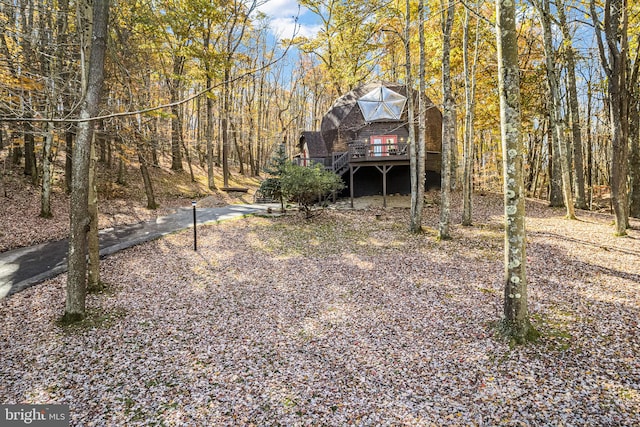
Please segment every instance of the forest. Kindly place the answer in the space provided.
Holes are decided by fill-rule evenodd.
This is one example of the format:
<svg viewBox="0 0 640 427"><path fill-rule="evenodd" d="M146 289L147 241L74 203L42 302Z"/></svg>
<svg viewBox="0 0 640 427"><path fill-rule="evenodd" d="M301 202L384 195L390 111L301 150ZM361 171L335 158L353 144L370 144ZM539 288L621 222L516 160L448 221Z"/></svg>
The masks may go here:
<svg viewBox="0 0 640 427"><path fill-rule="evenodd" d="M158 165L160 157L169 156L173 171L191 170L196 163L207 169L209 189L228 186L229 167L248 175L258 176L276 144L284 142L292 154L301 131L317 129L322 115L339 96L363 82L378 80L407 83L407 72L412 84L443 107L445 86L455 115L450 163L455 183L460 183L468 159L474 189L501 189L502 181L494 6L489 2L425 2L418 13L418 1L300 1L317 23L316 34L280 39L270 29L270 19L260 9L266 2L250 1L212 2L185 1L115 2L110 5L103 94L96 119L98 158L123 172L125 164L138 163L143 178L145 167ZM590 207L593 197L611 186L618 157L630 162L624 169L631 216L640 216L638 173L638 6L633 2L535 1L517 4L519 64L522 99L522 137L525 143L525 186L528 195L549 200L554 207L563 204L561 154L566 153L575 205L582 209ZM2 122L0 143L6 162L24 167L24 173L43 188L42 215L50 215L46 200L54 175L55 159L65 158L64 180L70 190L71 152L86 82L92 10L81 2L24 0L1 3L0 115ZM620 118L611 116L611 96L621 96ZM224 167L223 183L214 182L213 166ZM617 18L603 12L617 5L626 5ZM146 186L149 207L155 205L152 185ZM612 138L613 132L623 132L624 145ZM423 65L419 73L420 49L424 51Z"/></svg>
<svg viewBox="0 0 640 427"><path fill-rule="evenodd" d="M10 354L10 367L0 368L0 402L70 403L74 424L123 425L270 425L274 424L405 425L632 425L640 421L637 320L640 276L637 243L640 209L640 3L626 0L439 0L132 0L1 0L0 5L0 214L0 252L68 236L68 273L3 300L0 348ZM184 231L100 261L98 251L98 229L151 218L200 198L213 205L245 202L265 178L277 149L294 157L302 132L319 130L324 115L343 94L372 81L397 82L407 89L409 123L421 123L427 96L442 113L441 190L429 191L417 184L424 175L423 130L411 135L411 209L341 210L339 204L313 223L294 216L256 218L204 227L200 252L192 253ZM37 223L23 206L37 204ZM114 412L96 406L100 394ZM43 378L26 374L42 366Z"/></svg>

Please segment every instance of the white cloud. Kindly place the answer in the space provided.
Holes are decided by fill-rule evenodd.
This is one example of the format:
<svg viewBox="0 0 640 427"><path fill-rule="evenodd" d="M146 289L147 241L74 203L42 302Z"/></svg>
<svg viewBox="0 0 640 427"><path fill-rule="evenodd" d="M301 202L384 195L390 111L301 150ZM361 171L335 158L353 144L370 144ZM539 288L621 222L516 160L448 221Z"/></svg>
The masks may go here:
<svg viewBox="0 0 640 427"><path fill-rule="evenodd" d="M289 18L283 17L281 18L272 18L270 24L272 32L279 38L284 39L290 38L295 35L296 36L312 37L316 35L320 28L318 25L312 25L296 23L294 18Z"/></svg>
<svg viewBox="0 0 640 427"><path fill-rule="evenodd" d="M264 4L258 7L258 9L267 15L274 17L282 17L288 15L292 17L297 15L299 6L297 0L267 0Z"/></svg>
<svg viewBox="0 0 640 427"><path fill-rule="evenodd" d="M295 36L313 37L319 31L320 27L310 22L310 15L313 15L305 8L299 7L297 0L268 0L257 9L270 18L270 24L273 34L280 39L286 39Z"/></svg>

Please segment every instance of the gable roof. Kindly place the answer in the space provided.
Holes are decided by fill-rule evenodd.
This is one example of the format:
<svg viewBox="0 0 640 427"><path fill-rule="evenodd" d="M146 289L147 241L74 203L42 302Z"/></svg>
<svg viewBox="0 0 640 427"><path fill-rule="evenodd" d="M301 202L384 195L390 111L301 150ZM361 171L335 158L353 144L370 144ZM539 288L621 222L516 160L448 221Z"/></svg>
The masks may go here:
<svg viewBox="0 0 640 427"><path fill-rule="evenodd" d="M309 158L320 158L327 157L329 154L326 146L324 142L320 131L304 131L301 135L299 142L299 147L301 151L304 148L305 142L310 153L308 153Z"/></svg>

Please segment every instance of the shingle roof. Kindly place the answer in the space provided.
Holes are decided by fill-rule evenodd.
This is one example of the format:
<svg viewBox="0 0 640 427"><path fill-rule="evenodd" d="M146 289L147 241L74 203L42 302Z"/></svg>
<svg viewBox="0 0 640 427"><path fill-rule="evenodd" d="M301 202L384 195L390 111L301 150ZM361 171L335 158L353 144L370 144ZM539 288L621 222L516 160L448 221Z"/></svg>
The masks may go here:
<svg viewBox="0 0 640 427"><path fill-rule="evenodd" d="M311 158L320 158L327 157L329 153L325 144L322 137L321 132L317 131L304 131L301 135L299 142L299 147L301 150L306 142L309 151L308 156Z"/></svg>

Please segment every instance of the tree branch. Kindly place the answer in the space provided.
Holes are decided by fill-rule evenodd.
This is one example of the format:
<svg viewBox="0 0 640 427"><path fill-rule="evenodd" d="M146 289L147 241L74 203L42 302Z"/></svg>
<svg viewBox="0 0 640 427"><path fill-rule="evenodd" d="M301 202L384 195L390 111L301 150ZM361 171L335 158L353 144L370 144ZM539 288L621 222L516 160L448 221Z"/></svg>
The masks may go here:
<svg viewBox="0 0 640 427"><path fill-rule="evenodd" d="M12 117L0 116L0 121L9 122L33 122L38 123L42 122L61 123L76 123L89 122L114 118L131 116L166 109L184 104L202 96L211 91L228 83L235 82L260 71L264 70L281 61L288 53L292 45L293 38L288 41L284 50L280 56L260 66L228 80L214 84L190 96L174 102L155 106L139 110L114 113L91 117L83 118L54 118L32 117Z"/></svg>

